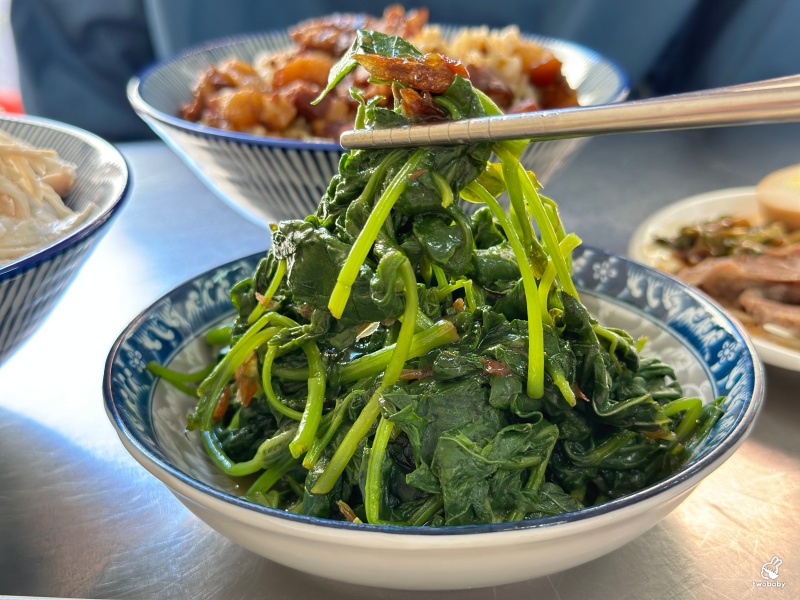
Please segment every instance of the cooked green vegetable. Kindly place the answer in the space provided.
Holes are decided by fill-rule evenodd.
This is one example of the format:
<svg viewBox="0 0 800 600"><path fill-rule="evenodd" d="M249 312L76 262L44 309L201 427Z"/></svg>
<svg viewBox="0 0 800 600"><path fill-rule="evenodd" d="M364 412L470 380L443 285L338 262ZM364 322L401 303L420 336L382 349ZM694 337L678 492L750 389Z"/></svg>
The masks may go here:
<svg viewBox="0 0 800 600"><path fill-rule="evenodd" d="M693 266L709 258L746 254L762 254L769 249L783 247L800 242L800 232L790 232L784 223L779 221L763 224L753 223L749 218L733 216L724 216L717 219L697 224L682 227L674 238L658 237L655 243L670 249L676 259L680 260L682 265Z"/></svg>
<svg viewBox="0 0 800 600"><path fill-rule="evenodd" d="M353 152L342 157L339 169L314 215L274 226L272 248L251 277L230 291L237 316L230 329L217 332L209 339L230 342L211 372L172 380L199 399L187 427L199 431L208 456L225 472L234 476L259 474L245 496L255 503L321 517L403 525L460 525L535 518L571 511L637 490L664 477L683 463L720 415L719 404L683 397L672 368L653 358L640 358L638 344L626 332L599 324L583 306L571 277L571 253L581 240L564 231L554 202L540 194L537 180L518 163L523 142ZM475 117L500 112L486 96L477 92L451 61L423 55L402 39L363 30L331 76L330 90L360 61L380 81L393 81L394 109L362 101L358 122L375 129L427 120ZM511 210L507 212L496 198L509 193ZM462 202L482 204L469 217ZM493 152L501 163L488 163ZM170 372L154 367L166 379Z"/></svg>

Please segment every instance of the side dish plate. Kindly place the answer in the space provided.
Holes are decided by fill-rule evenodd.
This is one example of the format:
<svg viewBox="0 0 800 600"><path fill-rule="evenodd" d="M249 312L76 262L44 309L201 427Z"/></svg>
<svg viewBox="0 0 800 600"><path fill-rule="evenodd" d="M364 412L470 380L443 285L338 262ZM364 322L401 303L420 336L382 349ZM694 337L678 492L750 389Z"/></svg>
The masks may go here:
<svg viewBox="0 0 800 600"><path fill-rule="evenodd" d="M730 215L758 218L758 211L755 187L738 187L718 190L689 197L671 204L653 214L634 231L628 246L628 256L634 260L656 268L662 268L668 260L669 252L657 246L653 241L658 237L673 236L684 226ZM795 371L800 371L800 351L794 350L756 334L751 334L752 341L761 360L768 364Z"/></svg>

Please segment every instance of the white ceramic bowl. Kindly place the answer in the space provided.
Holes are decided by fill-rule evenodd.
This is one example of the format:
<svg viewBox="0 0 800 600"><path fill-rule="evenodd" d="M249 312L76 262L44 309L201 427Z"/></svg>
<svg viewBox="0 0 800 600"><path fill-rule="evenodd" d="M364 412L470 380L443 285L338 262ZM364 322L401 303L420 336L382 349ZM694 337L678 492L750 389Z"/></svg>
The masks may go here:
<svg viewBox="0 0 800 600"><path fill-rule="evenodd" d="M195 435L185 435L185 419L194 399L154 379L144 366L150 359L185 372L201 368L213 359L200 334L233 314L227 292L234 283L251 275L260 256L252 256L204 273L166 295L137 317L116 341L108 357L103 385L107 413L123 443L135 459L165 484L185 506L212 527L240 545L281 564L332 579L373 586L404 589L457 589L505 584L541 576L579 565L612 551L645 532L677 506L703 478L720 466L745 439L763 402L764 386L762 369L745 334L716 304L673 278L636 263L592 249L577 250L573 270L584 301L602 322L649 336L648 349L676 368L685 392L708 400L726 394L725 412L689 463L662 481L637 492L594 507L543 519L490 525L432 528L364 525L303 516L255 505L239 499L236 482L214 469Z"/></svg>
<svg viewBox="0 0 800 600"><path fill-rule="evenodd" d="M128 98L136 112L221 199L250 220L263 225L289 218L302 218L313 212L336 170L343 150L337 142L318 142L265 137L221 130L183 120L177 116L181 104L190 101L192 88L199 74L209 66L231 57L238 57L250 62L263 52L277 52L293 44L286 32L274 32L259 35L231 38L192 48L164 62L154 65L129 82ZM627 76L619 66L588 48L560 39L528 35L530 39L551 50L561 60L567 81L578 91L579 102L584 106L617 102L626 99L629 92ZM535 171L540 181L546 182L587 139L577 139L540 142L530 146L523 157L524 164Z"/></svg>
<svg viewBox="0 0 800 600"><path fill-rule="evenodd" d="M0 265L0 365L23 342L30 336L54 306L94 246L101 238L114 215L118 212L127 196L129 187L128 168L121 154L109 143L90 133L75 127L53 121L34 117L0 116L0 130L37 147L55 149L60 157L75 164L77 168L75 184L64 203L74 210L80 210L92 202L96 207L89 219L67 235L41 248L37 251Z"/></svg>

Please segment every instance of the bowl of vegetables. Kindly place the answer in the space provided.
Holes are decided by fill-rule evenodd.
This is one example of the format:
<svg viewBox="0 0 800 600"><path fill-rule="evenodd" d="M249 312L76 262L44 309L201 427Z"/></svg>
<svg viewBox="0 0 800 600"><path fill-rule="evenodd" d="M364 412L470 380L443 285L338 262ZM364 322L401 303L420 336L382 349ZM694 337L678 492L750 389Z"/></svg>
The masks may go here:
<svg viewBox="0 0 800 600"><path fill-rule="evenodd" d="M402 589L450 589L489 586L528 579L575 566L618 548L656 524L735 451L751 429L764 398L763 370L745 333L715 303L670 276L600 250L580 247L580 238L564 230L555 202L541 194L538 179L521 163L524 141L362 151L345 155L317 209L304 219L285 220L273 226L271 250L202 273L154 303L123 331L108 355L103 386L106 410L124 446L190 510L231 540L268 558L306 572L352 583ZM366 62L382 78L408 84L398 62L425 60L430 69L405 88L420 96L437 95L467 117L498 109L466 78L453 73L445 61L423 59L401 37L375 42L374 33L357 51L371 57L347 56L335 67L340 74ZM428 114L366 106L362 122L369 128L417 122ZM428 83L450 77L449 84L431 92ZM510 210L497 200L507 192Z"/></svg>
<svg viewBox="0 0 800 600"><path fill-rule="evenodd" d="M390 7L382 18L359 15L335 15L298 24L290 30L225 39L194 47L149 68L130 81L127 95L135 111L222 200L248 219L266 226L281 219L301 217L315 209L338 165L343 151L337 140L341 131L352 127L358 105L347 89L352 85L366 102L378 95L391 99L390 87L373 83L358 69L338 91L316 106L310 103L325 86L330 68L351 45L359 28L410 33L422 51L449 53L470 68L471 78L490 94L505 112L618 102L628 98L628 77L617 64L587 48L564 40L522 33L515 28L499 29L426 26L427 13ZM580 139L540 142L528 148L522 161L546 182L586 140Z"/></svg>
<svg viewBox="0 0 800 600"><path fill-rule="evenodd" d="M124 159L112 145L90 133L69 125L37 117L0 115L0 252L0 365L4 362L34 331L57 302L126 199L128 191L128 170Z"/></svg>
<svg viewBox="0 0 800 600"><path fill-rule="evenodd" d="M372 586L409 589L454 589L497 585L534 578L576 566L613 551L648 530L677 507L703 479L723 463L746 438L764 397L764 379L750 345L738 327L709 300L669 277L619 257L596 250L586 250L576 257L574 274L583 301L608 324L625 327L635 335L648 336L649 356L659 356L677 372L685 393L702 399L700 430L705 428L716 397L725 396L719 408L724 412L707 433L696 430L689 435L697 444L688 463L667 477L634 492L627 492L626 474L632 481L643 476L642 469L620 469L619 462L635 460L635 445L606 459L625 494L610 487L611 497L601 504L577 508L573 496L564 497L553 486L534 497L543 515L514 522L431 526L388 525L351 522L331 508L330 517L306 516L281 508L281 497L292 493L288 483L262 495L263 504L241 498L262 475L236 477L222 473L204 450L197 431L186 434L186 415L194 410L197 400L146 370L149 361L182 373L202 373L215 360L219 328L233 319L227 290L252 274L264 256L253 256L201 274L161 299L133 322L116 344L108 359L104 388L107 411L126 449L194 514L229 539L269 559L315 575ZM475 376L478 386L455 379L458 388L486 387L486 375ZM576 475L596 474L605 469L601 460L596 467L576 468ZM248 415L248 423L258 419L259 396ZM462 391L453 403L473 402L474 398ZM290 508L303 500L299 493L284 501ZM479 494L461 490L465 505ZM603 453L603 440L598 440L593 456ZM302 490L305 481L299 477L292 485ZM241 428L240 441L246 441L248 429ZM233 441L224 446L236 455Z"/></svg>

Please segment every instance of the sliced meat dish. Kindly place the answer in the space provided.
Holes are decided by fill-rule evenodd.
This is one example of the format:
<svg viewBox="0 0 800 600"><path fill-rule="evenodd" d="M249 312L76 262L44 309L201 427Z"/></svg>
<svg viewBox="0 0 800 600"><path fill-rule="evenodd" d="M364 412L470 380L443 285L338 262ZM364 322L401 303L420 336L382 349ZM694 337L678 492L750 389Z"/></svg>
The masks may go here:
<svg viewBox="0 0 800 600"><path fill-rule="evenodd" d="M800 304L787 304L766 298L758 289L749 289L741 294L739 301L745 310L754 320L761 327L772 325L800 338Z"/></svg>
<svg viewBox="0 0 800 600"><path fill-rule="evenodd" d="M707 259L695 266L682 269L677 275L689 284L697 286L724 303L736 306L740 295L749 288L758 288L779 284L788 288L784 293L793 298L800 293L800 280L800 253L785 257L766 254L758 255L741 255Z"/></svg>

